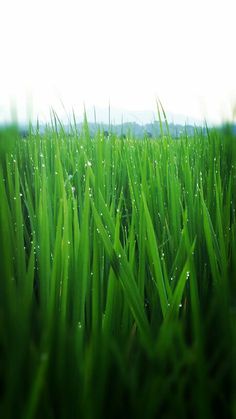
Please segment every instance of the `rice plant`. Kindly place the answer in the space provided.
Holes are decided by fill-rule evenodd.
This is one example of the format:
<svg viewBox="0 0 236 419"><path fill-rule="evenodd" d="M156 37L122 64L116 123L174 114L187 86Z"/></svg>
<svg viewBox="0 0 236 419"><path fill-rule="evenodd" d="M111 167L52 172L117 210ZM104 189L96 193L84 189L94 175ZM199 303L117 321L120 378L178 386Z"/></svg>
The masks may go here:
<svg viewBox="0 0 236 419"><path fill-rule="evenodd" d="M162 137L137 139L130 134L126 139L112 134L105 136L101 129L91 138L86 120L81 134L72 126L69 134L55 117L43 133L31 127L27 138L21 138L16 129L1 131L0 142L0 417L4 419L83 418L231 418L236 416L236 218L236 139L230 130L208 130L207 136L197 129L193 137L184 134L177 140L162 131Z"/></svg>

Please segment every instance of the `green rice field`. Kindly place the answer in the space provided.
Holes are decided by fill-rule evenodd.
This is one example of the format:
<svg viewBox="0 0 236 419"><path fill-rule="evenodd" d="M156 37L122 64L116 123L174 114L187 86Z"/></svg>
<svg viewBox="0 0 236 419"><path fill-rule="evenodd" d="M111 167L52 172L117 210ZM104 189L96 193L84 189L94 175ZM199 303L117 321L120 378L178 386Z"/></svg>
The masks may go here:
<svg viewBox="0 0 236 419"><path fill-rule="evenodd" d="M0 418L5 419L97 419L140 418L145 419L236 418L236 138L229 126L222 129L208 129L206 134L198 127L191 138L184 132L178 140L162 130L159 138L134 138L131 132L125 139L111 133L107 138L101 128L92 139L86 121L80 134L72 124L69 134L55 117L43 133L31 127L26 137L21 137L16 127L2 129L0 133Z"/></svg>

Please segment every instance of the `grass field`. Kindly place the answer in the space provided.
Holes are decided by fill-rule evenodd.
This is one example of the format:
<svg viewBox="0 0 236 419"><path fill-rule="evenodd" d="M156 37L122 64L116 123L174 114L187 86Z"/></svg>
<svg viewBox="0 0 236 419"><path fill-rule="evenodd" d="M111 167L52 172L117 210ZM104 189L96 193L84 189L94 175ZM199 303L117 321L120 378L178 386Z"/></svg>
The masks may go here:
<svg viewBox="0 0 236 419"><path fill-rule="evenodd" d="M154 139L119 138L112 134L106 139L101 131L91 140L87 123L80 135L73 126L69 136L55 118L54 123L42 134L32 128L27 138L20 138L16 129L2 130L0 136L0 415L1 419L154 418L236 418L236 139L230 130L209 130L206 137L197 129L194 137L174 139L167 135Z"/></svg>

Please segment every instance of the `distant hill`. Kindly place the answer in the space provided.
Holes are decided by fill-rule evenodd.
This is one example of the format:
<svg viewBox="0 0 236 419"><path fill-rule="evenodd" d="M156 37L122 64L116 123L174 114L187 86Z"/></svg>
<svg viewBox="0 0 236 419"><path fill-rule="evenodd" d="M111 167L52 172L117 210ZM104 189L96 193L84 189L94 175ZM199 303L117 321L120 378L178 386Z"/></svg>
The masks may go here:
<svg viewBox="0 0 236 419"><path fill-rule="evenodd" d="M120 137L133 136L137 138L145 138L143 137L155 138L161 136L161 129L159 121L154 121L154 122L142 125L135 122L126 122L122 124L110 125L109 124L89 122L88 124L89 130L91 137L94 137L99 130L105 133L106 136L113 133ZM169 132L172 137L177 138L183 135L193 136L196 131L201 131L204 135L208 132L206 126L200 126L187 124L183 125L170 123L168 127ZM26 125L19 125L18 129L20 133L23 137L27 137L29 130ZM81 122L76 124L77 132L82 133L84 124ZM232 134L236 136L236 125L230 124L228 126ZM72 129L69 124L64 124L63 129L68 133L70 133ZM43 134L47 126L48 125L40 125L39 130ZM167 128L163 121L162 128L165 135L168 133ZM225 129L228 124L216 127L218 129Z"/></svg>
<svg viewBox="0 0 236 419"><path fill-rule="evenodd" d="M159 137L161 134L161 130L160 125L158 121L155 121L152 123L141 125L135 122L126 123L114 125L109 126L109 124L101 124L89 123L89 129L92 136L96 133L99 128L107 133L111 132L119 136L126 136L130 134L136 137L141 138L145 136L150 137ZM182 133L187 133L187 135L193 135L196 128L200 129L200 128L192 125L186 125L174 124L170 123L172 124L168 124L169 134L174 137L179 137ZM162 127L164 134L167 134L167 129L164 123ZM83 125L81 122L78 126L78 131L82 131ZM201 128L204 132L207 129Z"/></svg>

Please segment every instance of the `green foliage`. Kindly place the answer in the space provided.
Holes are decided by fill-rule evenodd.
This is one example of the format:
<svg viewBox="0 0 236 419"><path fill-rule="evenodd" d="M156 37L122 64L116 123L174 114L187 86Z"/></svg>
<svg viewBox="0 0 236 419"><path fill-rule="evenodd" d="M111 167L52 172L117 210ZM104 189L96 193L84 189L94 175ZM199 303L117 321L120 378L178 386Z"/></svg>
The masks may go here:
<svg viewBox="0 0 236 419"><path fill-rule="evenodd" d="M9 154L14 153L15 151L17 138L19 138L19 133L16 125L13 124L8 126L2 127L0 127L0 161L4 161L6 155Z"/></svg>
<svg viewBox="0 0 236 419"><path fill-rule="evenodd" d="M235 333L236 307L236 194L235 137L231 129L209 130L207 137L197 131L191 139L185 134L178 140L171 138L165 117L165 128L161 125L161 138L139 140L129 136L124 139L113 134L106 136L100 131L91 139L86 117L81 135L72 125L70 134L66 133L56 114L52 112L52 128L48 127L43 134L32 129L27 138L20 138L16 128L12 127L0 132L0 407L0 417L6 419L75 418L190 418L234 417L236 389ZM159 119L164 111L159 101L157 106Z"/></svg>

